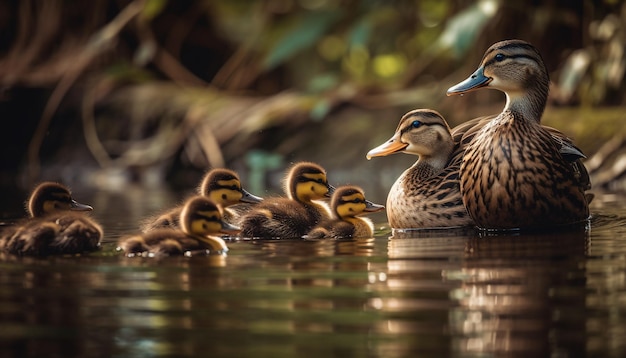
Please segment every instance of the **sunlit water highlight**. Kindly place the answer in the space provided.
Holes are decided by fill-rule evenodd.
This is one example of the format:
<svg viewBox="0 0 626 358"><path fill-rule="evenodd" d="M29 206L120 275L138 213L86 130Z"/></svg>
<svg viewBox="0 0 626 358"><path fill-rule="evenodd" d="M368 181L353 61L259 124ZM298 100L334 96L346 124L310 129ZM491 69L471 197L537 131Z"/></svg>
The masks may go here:
<svg viewBox="0 0 626 358"><path fill-rule="evenodd" d="M108 231L101 252L80 257L22 258L3 255L0 261L0 349L2 356L88 357L94 356L202 356L342 357L359 356L401 357L414 356L469 356L570 357L577 356L620 357L626 354L626 209L621 200L598 200L590 232L484 237L455 232L421 232L390 235L388 231L379 231L375 238L319 241L286 240L230 241L228 257L206 256L167 258L125 258L114 250L118 237L136 231L140 220L161 207L175 203L177 199L160 193L148 195L140 190L123 194L95 192L90 203L99 210L93 213Z"/></svg>

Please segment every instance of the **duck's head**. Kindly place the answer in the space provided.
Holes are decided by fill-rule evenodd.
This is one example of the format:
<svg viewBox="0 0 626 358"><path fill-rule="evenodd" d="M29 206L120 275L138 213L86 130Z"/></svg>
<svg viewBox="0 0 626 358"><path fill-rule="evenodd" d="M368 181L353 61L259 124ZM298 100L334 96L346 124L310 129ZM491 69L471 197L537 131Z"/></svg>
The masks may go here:
<svg viewBox="0 0 626 358"><path fill-rule="evenodd" d="M91 206L79 203L72 198L70 190L68 188L61 184L53 182L45 182L38 185L31 194L27 203L27 211L31 217L39 217L58 211L66 210L81 211L90 211L94 209Z"/></svg>
<svg viewBox="0 0 626 358"><path fill-rule="evenodd" d="M250 193L243 189L238 175L233 170L218 168L209 171L204 177L199 189L199 194L208 197L216 203L224 207L240 203L257 203L263 200L263 199Z"/></svg>
<svg viewBox="0 0 626 358"><path fill-rule="evenodd" d="M336 188L332 196L330 205L332 210L338 218L354 217L365 212L376 212L384 209L384 206L373 203L365 199L364 191L360 188L355 186L343 186Z"/></svg>
<svg viewBox="0 0 626 358"><path fill-rule="evenodd" d="M325 169L315 163L307 162L299 162L291 167L285 180L285 191L290 199L297 200L302 202L330 197L335 188L328 184L327 177Z"/></svg>
<svg viewBox="0 0 626 358"><path fill-rule="evenodd" d="M532 110L538 112L540 117L546 103L549 87L549 77L547 69L539 52L534 46L527 42L520 40L506 40L494 44L486 51L478 69L465 80L449 88L447 92L447 96L462 94L482 88L494 88L506 93L507 97L507 108L520 102L527 106L533 106Z"/></svg>
<svg viewBox="0 0 626 358"><path fill-rule="evenodd" d="M227 223L222 220L222 215L216 203L204 196L197 196L186 201L180 215L180 220L181 230L186 233L209 245L212 250L226 252L228 249L225 243L221 238L212 236L220 233L229 234L235 234L239 232L239 228Z"/></svg>
<svg viewBox="0 0 626 358"><path fill-rule="evenodd" d="M443 117L437 111L426 109L417 109L407 113L402 117L394 134L390 139L381 145L371 150L367 154L367 160L373 157L384 156L396 153L406 153L420 156L420 160L428 161L433 160L438 160L437 166L443 167L446 163L454 145L449 126Z"/></svg>

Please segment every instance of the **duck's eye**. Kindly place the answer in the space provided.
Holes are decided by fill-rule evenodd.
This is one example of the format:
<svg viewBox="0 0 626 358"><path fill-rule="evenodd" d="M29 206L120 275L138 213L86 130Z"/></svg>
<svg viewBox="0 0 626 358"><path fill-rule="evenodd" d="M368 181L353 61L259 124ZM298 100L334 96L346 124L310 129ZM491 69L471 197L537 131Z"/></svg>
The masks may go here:
<svg viewBox="0 0 626 358"><path fill-rule="evenodd" d="M412 127L415 128L419 128L422 124L422 122L417 120L416 120L412 122Z"/></svg>
<svg viewBox="0 0 626 358"><path fill-rule="evenodd" d="M504 60L505 56L503 54L499 53L495 56L495 60L498 62L500 62Z"/></svg>

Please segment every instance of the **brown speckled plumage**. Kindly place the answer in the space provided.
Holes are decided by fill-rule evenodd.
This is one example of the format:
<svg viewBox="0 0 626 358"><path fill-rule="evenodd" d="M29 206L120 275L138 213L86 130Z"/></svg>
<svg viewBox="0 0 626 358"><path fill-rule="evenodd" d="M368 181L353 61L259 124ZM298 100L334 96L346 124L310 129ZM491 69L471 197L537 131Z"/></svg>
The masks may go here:
<svg viewBox="0 0 626 358"><path fill-rule="evenodd" d="M547 71L539 53L532 45L520 40L510 40L494 44L487 50L478 70L466 80L448 90L448 95L464 93L483 87L498 89L506 93L507 102L503 112L479 126L467 139L467 145L460 169L461 193L468 212L479 227L489 229L539 228L577 223L588 219L589 211L585 190L590 188L588 175L580 160L583 156L569 139L556 130L539 125L547 99L549 83Z"/></svg>
<svg viewBox="0 0 626 358"><path fill-rule="evenodd" d="M417 109L409 112L402 117L393 137L385 143L369 152L368 157L387 155L400 152L419 156L418 161L404 172L395 182L389 192L386 205L388 219L391 226L398 229L419 228L433 228L467 226L473 224L462 203L459 185L459 166L462 152L459 148L459 143L453 140L453 135L461 139L462 133L457 133L456 129L451 132L444 118L436 111L424 109ZM467 128L459 129L464 132Z"/></svg>

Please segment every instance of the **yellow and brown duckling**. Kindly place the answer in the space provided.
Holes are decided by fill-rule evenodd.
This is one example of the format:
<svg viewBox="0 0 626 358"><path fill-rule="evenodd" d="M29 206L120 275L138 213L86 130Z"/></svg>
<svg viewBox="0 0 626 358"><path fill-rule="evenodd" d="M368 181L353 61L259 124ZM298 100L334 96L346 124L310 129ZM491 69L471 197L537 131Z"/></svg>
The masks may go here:
<svg viewBox="0 0 626 358"><path fill-rule="evenodd" d="M208 250L212 253L224 253L229 250L224 240L216 235L225 234L229 235L238 233L240 229L223 221L220 209L213 201L204 196L196 196L186 201L182 208L179 219L180 229L168 228L155 229L149 232L123 238L119 241L117 249L131 256L138 254L171 255L182 255L188 252Z"/></svg>
<svg viewBox="0 0 626 358"><path fill-rule="evenodd" d="M249 210L249 208L240 208L237 210L231 210L232 206L239 207L243 205L260 203L263 199L257 196L251 194L242 187L241 182L237 173L231 170L222 168L215 168L206 173L198 189L198 194L209 198L222 208L223 220L233 224L238 224L239 218L242 212ZM179 217L183 206L177 206L148 220L142 227L142 232L147 232L159 228L171 227L172 228L179 228Z"/></svg>
<svg viewBox="0 0 626 358"><path fill-rule="evenodd" d="M470 77L449 89L447 95L462 94L482 88L493 88L506 93L506 104L502 112L490 120L474 133L465 150L460 168L460 188L466 209L478 226L487 229L542 228L584 222L589 218L588 200L584 191L590 188L587 171L580 161L583 156L563 134L539 125L547 101L549 86L549 76L545 65L537 49L527 42L519 40L508 40L494 44L486 51L479 67Z"/></svg>
<svg viewBox="0 0 626 358"><path fill-rule="evenodd" d="M331 238L355 238L372 237L374 228L372 221L368 218L359 216L364 214L376 212L384 210L384 206L372 203L366 199L363 190L356 186L351 186L347 185L336 188L331 198L330 205L332 213L332 218L321 222L310 231L304 237L308 239Z"/></svg>
<svg viewBox="0 0 626 358"><path fill-rule="evenodd" d="M390 190L386 204L387 216L391 227L399 229L418 228L432 228L470 226L473 222L466 211L461 198L458 173L460 160L451 160L459 144L454 142L451 131L446 121L438 112L428 109L418 109L409 112L402 117L394 134L389 140L368 152L367 158L402 153L417 155L419 159L397 179Z"/></svg>
<svg viewBox="0 0 626 358"><path fill-rule="evenodd" d="M269 198L258 204L241 219L241 237L263 237L300 238L323 219L329 218L328 208L321 204L313 201L328 198L334 189L328 183L325 169L315 163L307 162L300 162L291 167L284 181L284 188L287 198Z"/></svg>
<svg viewBox="0 0 626 358"><path fill-rule="evenodd" d="M20 255L41 256L59 254L76 254L98 250L103 233L102 229L99 224L82 212L94 210L91 206L78 203L72 198L70 190L62 184L51 182L45 182L38 185L32 192L26 205L30 218L11 226L5 228L0 234L0 250L13 254Z"/></svg>

